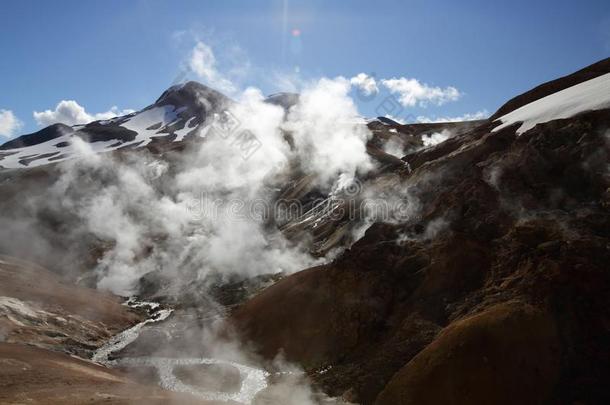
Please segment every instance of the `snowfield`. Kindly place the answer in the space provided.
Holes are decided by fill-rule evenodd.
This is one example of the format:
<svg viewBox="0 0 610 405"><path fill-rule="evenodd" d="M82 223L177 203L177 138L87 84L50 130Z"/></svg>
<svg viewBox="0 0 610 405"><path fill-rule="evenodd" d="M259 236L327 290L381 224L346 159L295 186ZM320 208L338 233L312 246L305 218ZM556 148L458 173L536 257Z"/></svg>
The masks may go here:
<svg viewBox="0 0 610 405"><path fill-rule="evenodd" d="M533 128L538 124L548 122L553 120L569 118L581 112L610 108L610 73L598 77L578 84L537 100L519 108L497 119L502 123L491 131L495 132L519 122L522 123L516 133L520 135Z"/></svg>

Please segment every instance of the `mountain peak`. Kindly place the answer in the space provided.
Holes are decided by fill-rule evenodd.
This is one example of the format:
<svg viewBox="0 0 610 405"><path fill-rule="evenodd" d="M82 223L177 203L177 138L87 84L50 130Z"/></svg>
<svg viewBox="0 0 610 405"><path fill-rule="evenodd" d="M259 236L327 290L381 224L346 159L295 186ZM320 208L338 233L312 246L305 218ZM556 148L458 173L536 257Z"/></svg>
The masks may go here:
<svg viewBox="0 0 610 405"><path fill-rule="evenodd" d="M181 141L186 137L191 137L200 133L207 118L213 112L222 110L234 102L223 94L209 87L194 81L190 81L172 86L163 92L155 103L137 112L107 120L93 122L72 127L61 123L54 124L34 133L21 136L2 145L0 149L8 152L0 155L0 168L20 168L44 165L71 158L78 155L72 144L73 137L77 137L89 143L94 152L107 152L125 147L133 148L146 146L152 143Z"/></svg>
<svg viewBox="0 0 610 405"><path fill-rule="evenodd" d="M171 105L180 106L198 104L205 104L220 105L230 102L229 98L220 92L199 82L193 81L189 81L174 85L165 90L160 97L156 100L155 105L161 106L171 104Z"/></svg>

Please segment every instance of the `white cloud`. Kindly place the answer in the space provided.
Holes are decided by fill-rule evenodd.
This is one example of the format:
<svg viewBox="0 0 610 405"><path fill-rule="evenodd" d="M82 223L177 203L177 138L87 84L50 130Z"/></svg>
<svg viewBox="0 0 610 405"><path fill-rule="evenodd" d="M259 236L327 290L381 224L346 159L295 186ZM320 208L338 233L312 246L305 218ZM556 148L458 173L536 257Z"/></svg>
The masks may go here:
<svg viewBox="0 0 610 405"><path fill-rule="evenodd" d="M118 116L129 114L135 111L130 109L120 110L115 106L105 112L91 114L86 111L84 107L80 105L74 100L62 100L57 105L54 110L46 110L42 112L33 111L33 115L37 123L42 126L46 126L57 123L62 123L68 125L85 124L93 121L109 119Z"/></svg>
<svg viewBox="0 0 610 405"><path fill-rule="evenodd" d="M189 67L198 77L214 88L224 92L233 93L236 89L232 82L222 75L217 69L217 61L211 47L200 41L199 41L192 50L189 60Z"/></svg>
<svg viewBox="0 0 610 405"><path fill-rule="evenodd" d="M443 117L437 117L417 116L417 122L422 123L427 123L450 122L460 122L467 121L480 120L488 118L490 114L487 110L483 110L473 113L467 113L461 116L457 116L451 117L447 116Z"/></svg>
<svg viewBox="0 0 610 405"><path fill-rule="evenodd" d="M398 94L400 103L406 107L412 107L418 104L424 108L429 103L441 105L451 101L456 101L461 97L461 93L456 88L451 86L444 88L436 87L432 87L415 79L409 79L402 77L400 78L384 79L380 81L391 93Z"/></svg>
<svg viewBox="0 0 610 405"><path fill-rule="evenodd" d="M22 122L19 120L17 118L11 110L0 109L0 137L12 137L22 126Z"/></svg>
<svg viewBox="0 0 610 405"><path fill-rule="evenodd" d="M358 88L367 96L375 94L379 91L376 81L374 78L364 73L360 73L350 79L350 83Z"/></svg>

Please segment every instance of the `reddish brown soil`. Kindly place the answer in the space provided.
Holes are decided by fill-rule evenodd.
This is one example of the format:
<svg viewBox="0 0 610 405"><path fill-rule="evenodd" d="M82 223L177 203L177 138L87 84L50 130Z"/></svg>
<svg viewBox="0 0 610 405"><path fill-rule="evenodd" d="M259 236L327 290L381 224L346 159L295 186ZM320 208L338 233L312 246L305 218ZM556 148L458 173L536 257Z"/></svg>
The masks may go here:
<svg viewBox="0 0 610 405"><path fill-rule="evenodd" d="M422 207L416 215L389 223L375 223L357 243L331 263L284 278L235 310L232 318L238 330L268 359L282 352L288 359L301 363L316 382L332 395L341 395L363 404L441 404L509 403L538 404L610 403L607 383L610 379L610 233L610 138L610 109L542 124L517 138L513 127L492 134L493 123L486 122L435 147L404 156L414 172L400 171L402 186ZM594 68L610 69L607 60ZM445 224L432 233L436 220Z"/></svg>
<svg viewBox="0 0 610 405"><path fill-rule="evenodd" d="M48 349L77 355L84 358L89 358L94 350L105 343L110 337L142 320L143 315L135 312L120 303L120 298L95 290L68 284L49 271L32 263L0 255L0 340L9 343L29 344Z"/></svg>
<svg viewBox="0 0 610 405"><path fill-rule="evenodd" d="M10 257L0 255L0 296L13 297L23 301L31 301L36 303L46 310L58 313L77 315L91 321L103 323L112 331L116 332L124 329L140 320L140 316L121 304L121 298L94 289L83 287L78 287L64 282L55 274L36 264Z"/></svg>
<svg viewBox="0 0 610 405"><path fill-rule="evenodd" d="M553 319L547 314L529 305L516 302L508 302L493 306L481 313L455 322L442 331L436 339L395 374L376 400L376 405L415 404L419 405L448 403L457 404L507 404L548 403L558 378L560 365L559 342Z"/></svg>
<svg viewBox="0 0 610 405"><path fill-rule="evenodd" d="M165 391L153 386L140 385L132 381L127 374L100 366L90 362L66 355L23 345L0 343L0 404L81 404L85 403L100 404L202 404L202 402L186 395L180 395Z"/></svg>

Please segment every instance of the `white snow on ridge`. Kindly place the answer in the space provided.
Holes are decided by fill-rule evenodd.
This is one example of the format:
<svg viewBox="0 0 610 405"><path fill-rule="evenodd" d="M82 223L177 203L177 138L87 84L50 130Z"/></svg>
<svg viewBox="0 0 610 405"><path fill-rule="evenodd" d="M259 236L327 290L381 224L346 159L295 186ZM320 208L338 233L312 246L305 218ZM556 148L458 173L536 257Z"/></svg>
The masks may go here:
<svg viewBox="0 0 610 405"><path fill-rule="evenodd" d="M61 136L39 144L4 151L0 151L1 154L13 153L0 160L0 166L11 169L16 168L35 167L69 159L77 156L81 154L71 141L73 134L66 134ZM119 146L110 148L110 146L119 142L117 139L89 143L91 151L96 152L104 152L118 148ZM49 155L46 157L33 160L27 165L20 163L21 159L34 158L42 155ZM66 142L68 146L60 147L54 145Z"/></svg>
<svg viewBox="0 0 610 405"><path fill-rule="evenodd" d="M175 109L175 107L171 105L167 105L162 107L156 107L139 113L125 122L121 124L122 127L137 132L138 134L132 143L144 141L140 146L144 146L151 142L153 137L158 136L166 136L165 132L159 135L158 131L162 128L176 121L177 115L182 109ZM162 123L161 127L154 129L146 129L158 123Z"/></svg>
<svg viewBox="0 0 610 405"><path fill-rule="evenodd" d="M598 77L578 84L537 100L519 108L495 120L503 123L491 131L496 132L515 123L522 122L521 126L517 129L517 134L520 135L536 126L537 124L559 119L569 118L581 112L610 108L610 73Z"/></svg>
<svg viewBox="0 0 610 405"><path fill-rule="evenodd" d="M119 139L113 139L87 143L89 151L97 153L107 152L133 145L144 146L150 143L154 137L168 136L168 133L158 133L163 129L172 124L176 124L181 119L178 115L186 108L182 107L177 109L171 105L157 107L131 115L120 126L138 133L134 140L125 142ZM0 151L0 168L14 169L40 166L82 156L83 152L80 147L74 145L73 139L76 135L72 133L67 133L56 138L34 145ZM194 129L195 125L193 125L195 117L191 117L185 124L184 128L173 132L176 136L175 141L182 141L186 135ZM71 127L75 130L86 132L83 124ZM99 124L109 124L118 118L101 122ZM27 165L20 162L25 159L33 159ZM47 156L40 158L35 158L39 156ZM63 145L58 148L57 144ZM153 127L157 129L146 129Z"/></svg>

